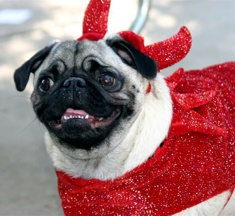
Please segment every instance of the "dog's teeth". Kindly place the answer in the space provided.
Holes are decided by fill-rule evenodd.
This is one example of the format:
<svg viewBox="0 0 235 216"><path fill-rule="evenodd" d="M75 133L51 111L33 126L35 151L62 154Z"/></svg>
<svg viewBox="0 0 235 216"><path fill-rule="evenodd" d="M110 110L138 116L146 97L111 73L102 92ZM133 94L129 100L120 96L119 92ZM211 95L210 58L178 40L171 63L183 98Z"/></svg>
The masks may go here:
<svg viewBox="0 0 235 216"><path fill-rule="evenodd" d="M99 121L103 121L104 119L105 118L101 117L100 116Z"/></svg>
<svg viewBox="0 0 235 216"><path fill-rule="evenodd" d="M81 115L75 116L69 115L71 116L66 116L62 117L65 119L63 120L76 119L88 119L89 117L88 113L86 116Z"/></svg>

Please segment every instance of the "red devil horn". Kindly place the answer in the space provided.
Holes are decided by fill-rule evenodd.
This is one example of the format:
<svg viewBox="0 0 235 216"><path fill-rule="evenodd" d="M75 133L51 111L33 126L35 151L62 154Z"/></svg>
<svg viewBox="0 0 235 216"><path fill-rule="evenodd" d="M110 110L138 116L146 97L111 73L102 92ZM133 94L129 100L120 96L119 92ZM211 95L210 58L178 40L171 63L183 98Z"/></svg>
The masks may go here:
<svg viewBox="0 0 235 216"><path fill-rule="evenodd" d="M102 34L103 35L107 32L108 22L108 17L110 6L110 4L111 0L90 0L89 4L86 9L83 21L83 34L94 33Z"/></svg>
<svg viewBox="0 0 235 216"><path fill-rule="evenodd" d="M182 27L178 33L170 38L166 40L150 45L145 47L145 53L150 57L156 60L158 64L159 70L163 69L172 65L183 59L187 54L191 48L192 40L189 30L185 27Z"/></svg>

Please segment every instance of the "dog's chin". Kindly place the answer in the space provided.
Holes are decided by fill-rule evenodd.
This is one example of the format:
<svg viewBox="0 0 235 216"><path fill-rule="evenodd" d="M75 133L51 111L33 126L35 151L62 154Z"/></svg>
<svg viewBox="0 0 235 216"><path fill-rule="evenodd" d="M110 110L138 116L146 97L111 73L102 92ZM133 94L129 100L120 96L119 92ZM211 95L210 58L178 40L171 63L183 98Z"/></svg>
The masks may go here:
<svg viewBox="0 0 235 216"><path fill-rule="evenodd" d="M69 147L74 148L90 150L90 149L98 146L100 142L102 142L115 126L117 124L118 120L121 115L121 109L119 108L115 109L112 113L107 116L94 116L88 113L84 110L68 108L62 115L60 118L56 118L52 120L47 121L46 125L49 131L55 135L59 140L61 144L65 144Z"/></svg>

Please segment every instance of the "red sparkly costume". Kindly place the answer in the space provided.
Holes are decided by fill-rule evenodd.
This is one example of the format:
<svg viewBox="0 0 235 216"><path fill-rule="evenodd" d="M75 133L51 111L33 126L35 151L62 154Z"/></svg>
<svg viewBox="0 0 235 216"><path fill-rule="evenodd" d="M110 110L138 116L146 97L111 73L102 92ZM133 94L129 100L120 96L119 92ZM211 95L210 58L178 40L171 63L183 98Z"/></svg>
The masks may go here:
<svg viewBox="0 0 235 216"><path fill-rule="evenodd" d="M194 70L185 73L183 69L178 70L166 79L173 101L173 118L168 137L164 142L162 146L157 149L153 157L143 164L121 177L114 180L104 181L95 179L89 180L78 178L74 179L62 172L58 171L59 191L65 216L88 215L169 215L179 212L209 199L227 190L233 190L235 186L235 61L198 70ZM119 33L124 39L132 43L137 48L157 61L160 69L167 67L182 59L187 53L191 44L191 38L188 31L184 26L179 33L168 40L145 47L141 37L131 32L125 32ZM79 40L85 39L97 40L104 37L107 26L103 27L107 20L110 1L91 0L84 21L84 35ZM94 25L94 14L102 19Z"/></svg>

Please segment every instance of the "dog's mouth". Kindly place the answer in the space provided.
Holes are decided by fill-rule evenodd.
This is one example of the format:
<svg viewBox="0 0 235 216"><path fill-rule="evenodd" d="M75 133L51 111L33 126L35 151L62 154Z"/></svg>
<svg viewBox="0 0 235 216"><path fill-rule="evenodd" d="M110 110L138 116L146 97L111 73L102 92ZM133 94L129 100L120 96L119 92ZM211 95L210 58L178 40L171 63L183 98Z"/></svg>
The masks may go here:
<svg viewBox="0 0 235 216"><path fill-rule="evenodd" d="M79 126L85 125L89 125L92 129L104 127L106 127L109 125L116 119L120 116L121 110L120 108L117 109L112 112L108 117L104 117L100 116L99 117L93 116L87 113L86 111L82 110L77 110L70 108L68 108L63 115L59 118L54 120L48 121L48 124L53 128L58 129L62 129L63 125L66 124L70 123L75 124Z"/></svg>

